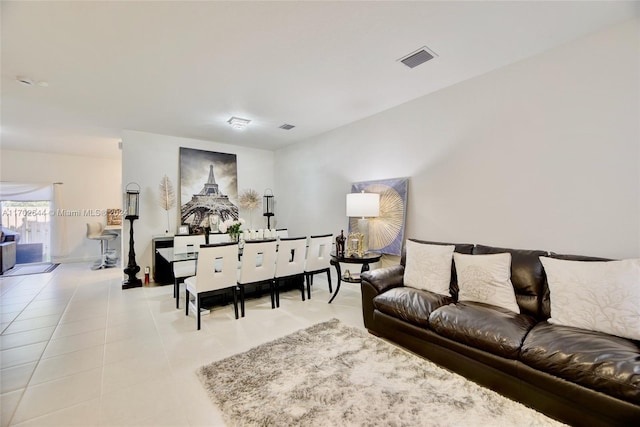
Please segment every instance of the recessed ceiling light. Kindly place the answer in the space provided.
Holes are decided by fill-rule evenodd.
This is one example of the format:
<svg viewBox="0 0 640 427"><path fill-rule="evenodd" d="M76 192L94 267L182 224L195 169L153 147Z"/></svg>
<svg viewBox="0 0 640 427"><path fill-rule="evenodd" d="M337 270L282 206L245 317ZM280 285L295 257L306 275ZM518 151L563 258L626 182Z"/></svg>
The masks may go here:
<svg viewBox="0 0 640 427"><path fill-rule="evenodd" d="M27 77L23 76L17 76L16 79L19 83L21 83L25 85L29 85L29 86L33 84L33 80Z"/></svg>
<svg viewBox="0 0 640 427"><path fill-rule="evenodd" d="M229 124L235 129L241 130L245 128L252 121L248 119L245 119L233 116L228 121Z"/></svg>
<svg viewBox="0 0 640 427"><path fill-rule="evenodd" d="M33 86L34 84L34 80L26 76L16 76L16 81L24 85L29 86ZM42 87L48 87L49 85L47 81L42 80L37 82L37 86Z"/></svg>

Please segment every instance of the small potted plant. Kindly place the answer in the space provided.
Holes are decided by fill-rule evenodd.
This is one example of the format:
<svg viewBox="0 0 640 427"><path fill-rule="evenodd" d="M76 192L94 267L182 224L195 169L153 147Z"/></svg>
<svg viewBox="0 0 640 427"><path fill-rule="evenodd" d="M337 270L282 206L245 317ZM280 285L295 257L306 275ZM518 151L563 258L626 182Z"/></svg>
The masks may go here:
<svg viewBox="0 0 640 427"><path fill-rule="evenodd" d="M241 219L228 219L222 222L219 226L220 232L224 233L228 233L230 237L230 241L237 242L239 241L239 237L241 232L241 228L245 223L245 219L239 218Z"/></svg>

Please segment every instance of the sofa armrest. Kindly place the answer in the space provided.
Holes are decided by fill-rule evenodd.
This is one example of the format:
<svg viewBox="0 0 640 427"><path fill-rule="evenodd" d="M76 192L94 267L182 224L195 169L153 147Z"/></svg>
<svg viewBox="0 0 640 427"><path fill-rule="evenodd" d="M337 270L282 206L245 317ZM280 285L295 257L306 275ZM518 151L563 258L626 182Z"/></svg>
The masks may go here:
<svg viewBox="0 0 640 427"><path fill-rule="evenodd" d="M373 319L373 314L374 310L373 299L378 295L390 289L403 286L404 265L396 265L365 272L361 274L361 292L363 316L365 327L371 331L376 331Z"/></svg>
<svg viewBox="0 0 640 427"><path fill-rule="evenodd" d="M13 241L4 242L0 243L0 273L2 274L8 270L14 267L16 263L16 243Z"/></svg>
<svg viewBox="0 0 640 427"><path fill-rule="evenodd" d="M379 294L393 288L403 286L404 265L395 265L394 266L386 267L364 272L361 276L362 283L367 283L373 287L376 291Z"/></svg>

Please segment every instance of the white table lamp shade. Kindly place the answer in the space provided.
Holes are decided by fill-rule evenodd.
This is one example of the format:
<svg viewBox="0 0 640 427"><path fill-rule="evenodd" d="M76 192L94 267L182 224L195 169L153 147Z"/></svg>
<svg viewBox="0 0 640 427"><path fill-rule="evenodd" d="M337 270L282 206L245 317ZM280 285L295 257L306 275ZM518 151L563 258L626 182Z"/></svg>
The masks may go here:
<svg viewBox="0 0 640 427"><path fill-rule="evenodd" d="M380 197L379 194L373 193L366 193L363 192L359 193L351 193L346 195L346 215L349 217L375 217L379 216L379 201Z"/></svg>

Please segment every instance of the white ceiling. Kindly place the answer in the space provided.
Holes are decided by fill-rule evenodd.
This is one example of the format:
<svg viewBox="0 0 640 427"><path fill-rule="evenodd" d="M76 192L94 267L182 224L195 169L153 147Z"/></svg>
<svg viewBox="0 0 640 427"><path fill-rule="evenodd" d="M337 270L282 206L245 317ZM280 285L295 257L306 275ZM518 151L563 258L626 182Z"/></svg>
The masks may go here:
<svg viewBox="0 0 640 427"><path fill-rule="evenodd" d="M533 2L371 2L211 2L146 2L2 2L1 55L1 148L116 157L122 128L269 149L274 149L311 137L546 50L599 29L638 16L638 2L537 1ZM396 60L425 45L437 53L438 57L412 70ZM236 131L225 122L233 115L253 120L248 130ZM16 81L18 75L49 82L49 87L27 86ZM277 128L285 122L297 126L288 132Z"/></svg>

